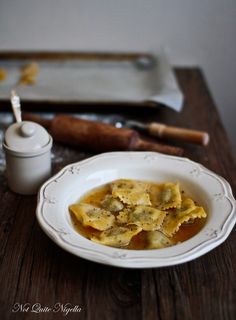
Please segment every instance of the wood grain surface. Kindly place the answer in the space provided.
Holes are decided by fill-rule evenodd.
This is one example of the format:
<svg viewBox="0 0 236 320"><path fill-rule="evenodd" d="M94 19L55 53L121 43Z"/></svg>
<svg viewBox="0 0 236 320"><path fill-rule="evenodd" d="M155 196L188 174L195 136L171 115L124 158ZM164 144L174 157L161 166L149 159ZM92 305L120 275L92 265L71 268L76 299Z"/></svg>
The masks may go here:
<svg viewBox="0 0 236 320"><path fill-rule="evenodd" d="M5 177L1 173L0 181L0 319L47 319L121 320L125 319L146 320L185 320L197 319L232 320L236 319L236 256L235 252L236 236L235 228L224 243L209 253L193 261L181 265L163 268L136 270L115 268L90 262L71 255L55 245L43 232L39 227L35 217L36 196L22 196L11 193L7 187ZM177 69L176 73L185 96L185 104L183 112L179 114L167 108L136 113L134 110L130 117L144 121L162 121L168 124L192 128L209 132L211 136L210 144L205 148L199 146L181 145L185 148L187 156L226 178L230 182L235 195L236 187L236 170L230 145L216 108L208 90L202 74L199 69ZM30 312L11 312L16 303L29 305L40 304L42 308L53 307L56 303L67 304L81 307L81 312L71 312L66 316L61 312L42 312L38 314ZM90 156L79 150L66 148L58 144L53 147L54 155L54 173L67 164Z"/></svg>

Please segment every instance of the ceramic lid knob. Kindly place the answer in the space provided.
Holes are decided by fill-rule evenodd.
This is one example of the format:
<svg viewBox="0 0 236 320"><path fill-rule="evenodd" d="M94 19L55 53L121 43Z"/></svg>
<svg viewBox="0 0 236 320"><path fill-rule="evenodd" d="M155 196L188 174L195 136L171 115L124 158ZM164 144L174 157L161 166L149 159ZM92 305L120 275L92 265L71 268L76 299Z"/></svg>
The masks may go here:
<svg viewBox="0 0 236 320"><path fill-rule="evenodd" d="M34 124L32 123L26 122L28 123L23 123L20 128L20 133L21 131L22 136L26 137L30 137L34 135L36 130L34 129L36 129Z"/></svg>
<svg viewBox="0 0 236 320"><path fill-rule="evenodd" d="M13 124L6 130L5 137L5 143L7 147L15 151L20 152L31 152L42 149L44 147L49 143L50 137L47 131L43 127L36 123L29 121L21 121L23 122Z"/></svg>

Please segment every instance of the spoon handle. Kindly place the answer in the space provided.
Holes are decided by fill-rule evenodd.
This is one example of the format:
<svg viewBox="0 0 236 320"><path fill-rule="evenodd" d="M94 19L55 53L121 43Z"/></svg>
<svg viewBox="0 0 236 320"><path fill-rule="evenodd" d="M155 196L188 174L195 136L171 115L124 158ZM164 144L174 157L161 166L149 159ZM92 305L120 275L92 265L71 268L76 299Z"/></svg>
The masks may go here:
<svg viewBox="0 0 236 320"><path fill-rule="evenodd" d="M21 122L22 121L21 112L20 98L14 90L12 90L11 93L11 102L13 113L15 117L17 123Z"/></svg>

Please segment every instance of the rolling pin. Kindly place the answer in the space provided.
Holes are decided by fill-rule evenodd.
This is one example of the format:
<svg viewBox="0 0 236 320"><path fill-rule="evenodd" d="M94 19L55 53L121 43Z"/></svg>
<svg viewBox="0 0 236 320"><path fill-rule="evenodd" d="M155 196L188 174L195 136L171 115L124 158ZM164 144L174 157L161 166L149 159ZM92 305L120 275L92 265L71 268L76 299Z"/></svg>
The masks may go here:
<svg viewBox="0 0 236 320"><path fill-rule="evenodd" d="M93 152L124 151L152 151L164 153L172 155L183 155L183 149L178 147L155 143L144 140L139 135L137 131L130 129L117 128L111 125L99 122L80 119L65 115L58 115L51 120L45 119L35 115L27 113L23 113L23 120L33 121L42 125L49 131L55 141L69 145L79 147L86 151Z"/></svg>

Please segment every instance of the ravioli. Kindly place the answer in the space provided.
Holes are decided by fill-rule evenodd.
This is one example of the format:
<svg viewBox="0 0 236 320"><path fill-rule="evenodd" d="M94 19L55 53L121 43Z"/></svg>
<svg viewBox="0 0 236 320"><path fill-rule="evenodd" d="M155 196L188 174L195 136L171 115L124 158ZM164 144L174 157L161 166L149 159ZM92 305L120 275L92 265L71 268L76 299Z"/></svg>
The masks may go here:
<svg viewBox="0 0 236 320"><path fill-rule="evenodd" d="M170 246L172 246L174 243L171 239L164 235L162 232L158 231L152 231L148 233L147 239L148 245L148 249L157 249L164 248Z"/></svg>
<svg viewBox="0 0 236 320"><path fill-rule="evenodd" d="M39 72L39 67L37 63L31 63L26 65L21 68L21 74L18 83L22 85L32 85L36 83L36 78Z"/></svg>
<svg viewBox="0 0 236 320"><path fill-rule="evenodd" d="M162 184L158 185L156 184L151 186L150 191L150 197L152 205L162 210L166 210L172 208L176 208L180 206L181 202L181 194L178 183L174 183L169 182Z"/></svg>
<svg viewBox="0 0 236 320"><path fill-rule="evenodd" d="M146 249L156 249L168 247L187 240L200 231L207 215L203 208L199 206L190 198L180 191L180 187L178 183L169 182L161 183L145 182L136 180L124 179L120 179L104 185L89 192L81 198L80 202L69 207L76 230L82 235L93 241L104 245L135 250Z"/></svg>
<svg viewBox="0 0 236 320"><path fill-rule="evenodd" d="M128 245L133 237L143 230L139 227L134 225L129 225L127 226L116 226L112 227L109 229L102 232L99 237L92 237L91 240L98 243L110 246L117 247L123 247Z"/></svg>
<svg viewBox="0 0 236 320"><path fill-rule="evenodd" d="M150 199L148 191L148 183L143 182L139 181L125 179L121 179L111 183L112 193L113 197L118 198L125 204L132 205L151 205Z"/></svg>
<svg viewBox="0 0 236 320"><path fill-rule="evenodd" d="M126 210L120 213L117 217L118 222L121 223L134 224L142 228L142 230L147 231L158 230L162 224L164 219L166 215L166 212L160 210L152 207L146 206L136 206L136 207Z"/></svg>
<svg viewBox="0 0 236 320"><path fill-rule="evenodd" d="M120 200L115 198L111 195L106 195L103 201L102 202L102 207L112 212L117 212L121 211L124 207L124 206Z"/></svg>
<svg viewBox="0 0 236 320"><path fill-rule="evenodd" d="M203 208L195 205L192 199L188 198L182 200L182 202L181 207L174 210L170 210L163 223L161 230L164 234L170 237L179 230L181 224L188 222L189 220L193 220L197 218L206 218L206 213Z"/></svg>
<svg viewBox="0 0 236 320"><path fill-rule="evenodd" d="M85 226L89 226L101 231L105 230L109 228L114 224L115 218L109 211L99 208L89 204L83 203L79 204L75 204L70 206L69 208L80 222Z"/></svg>

